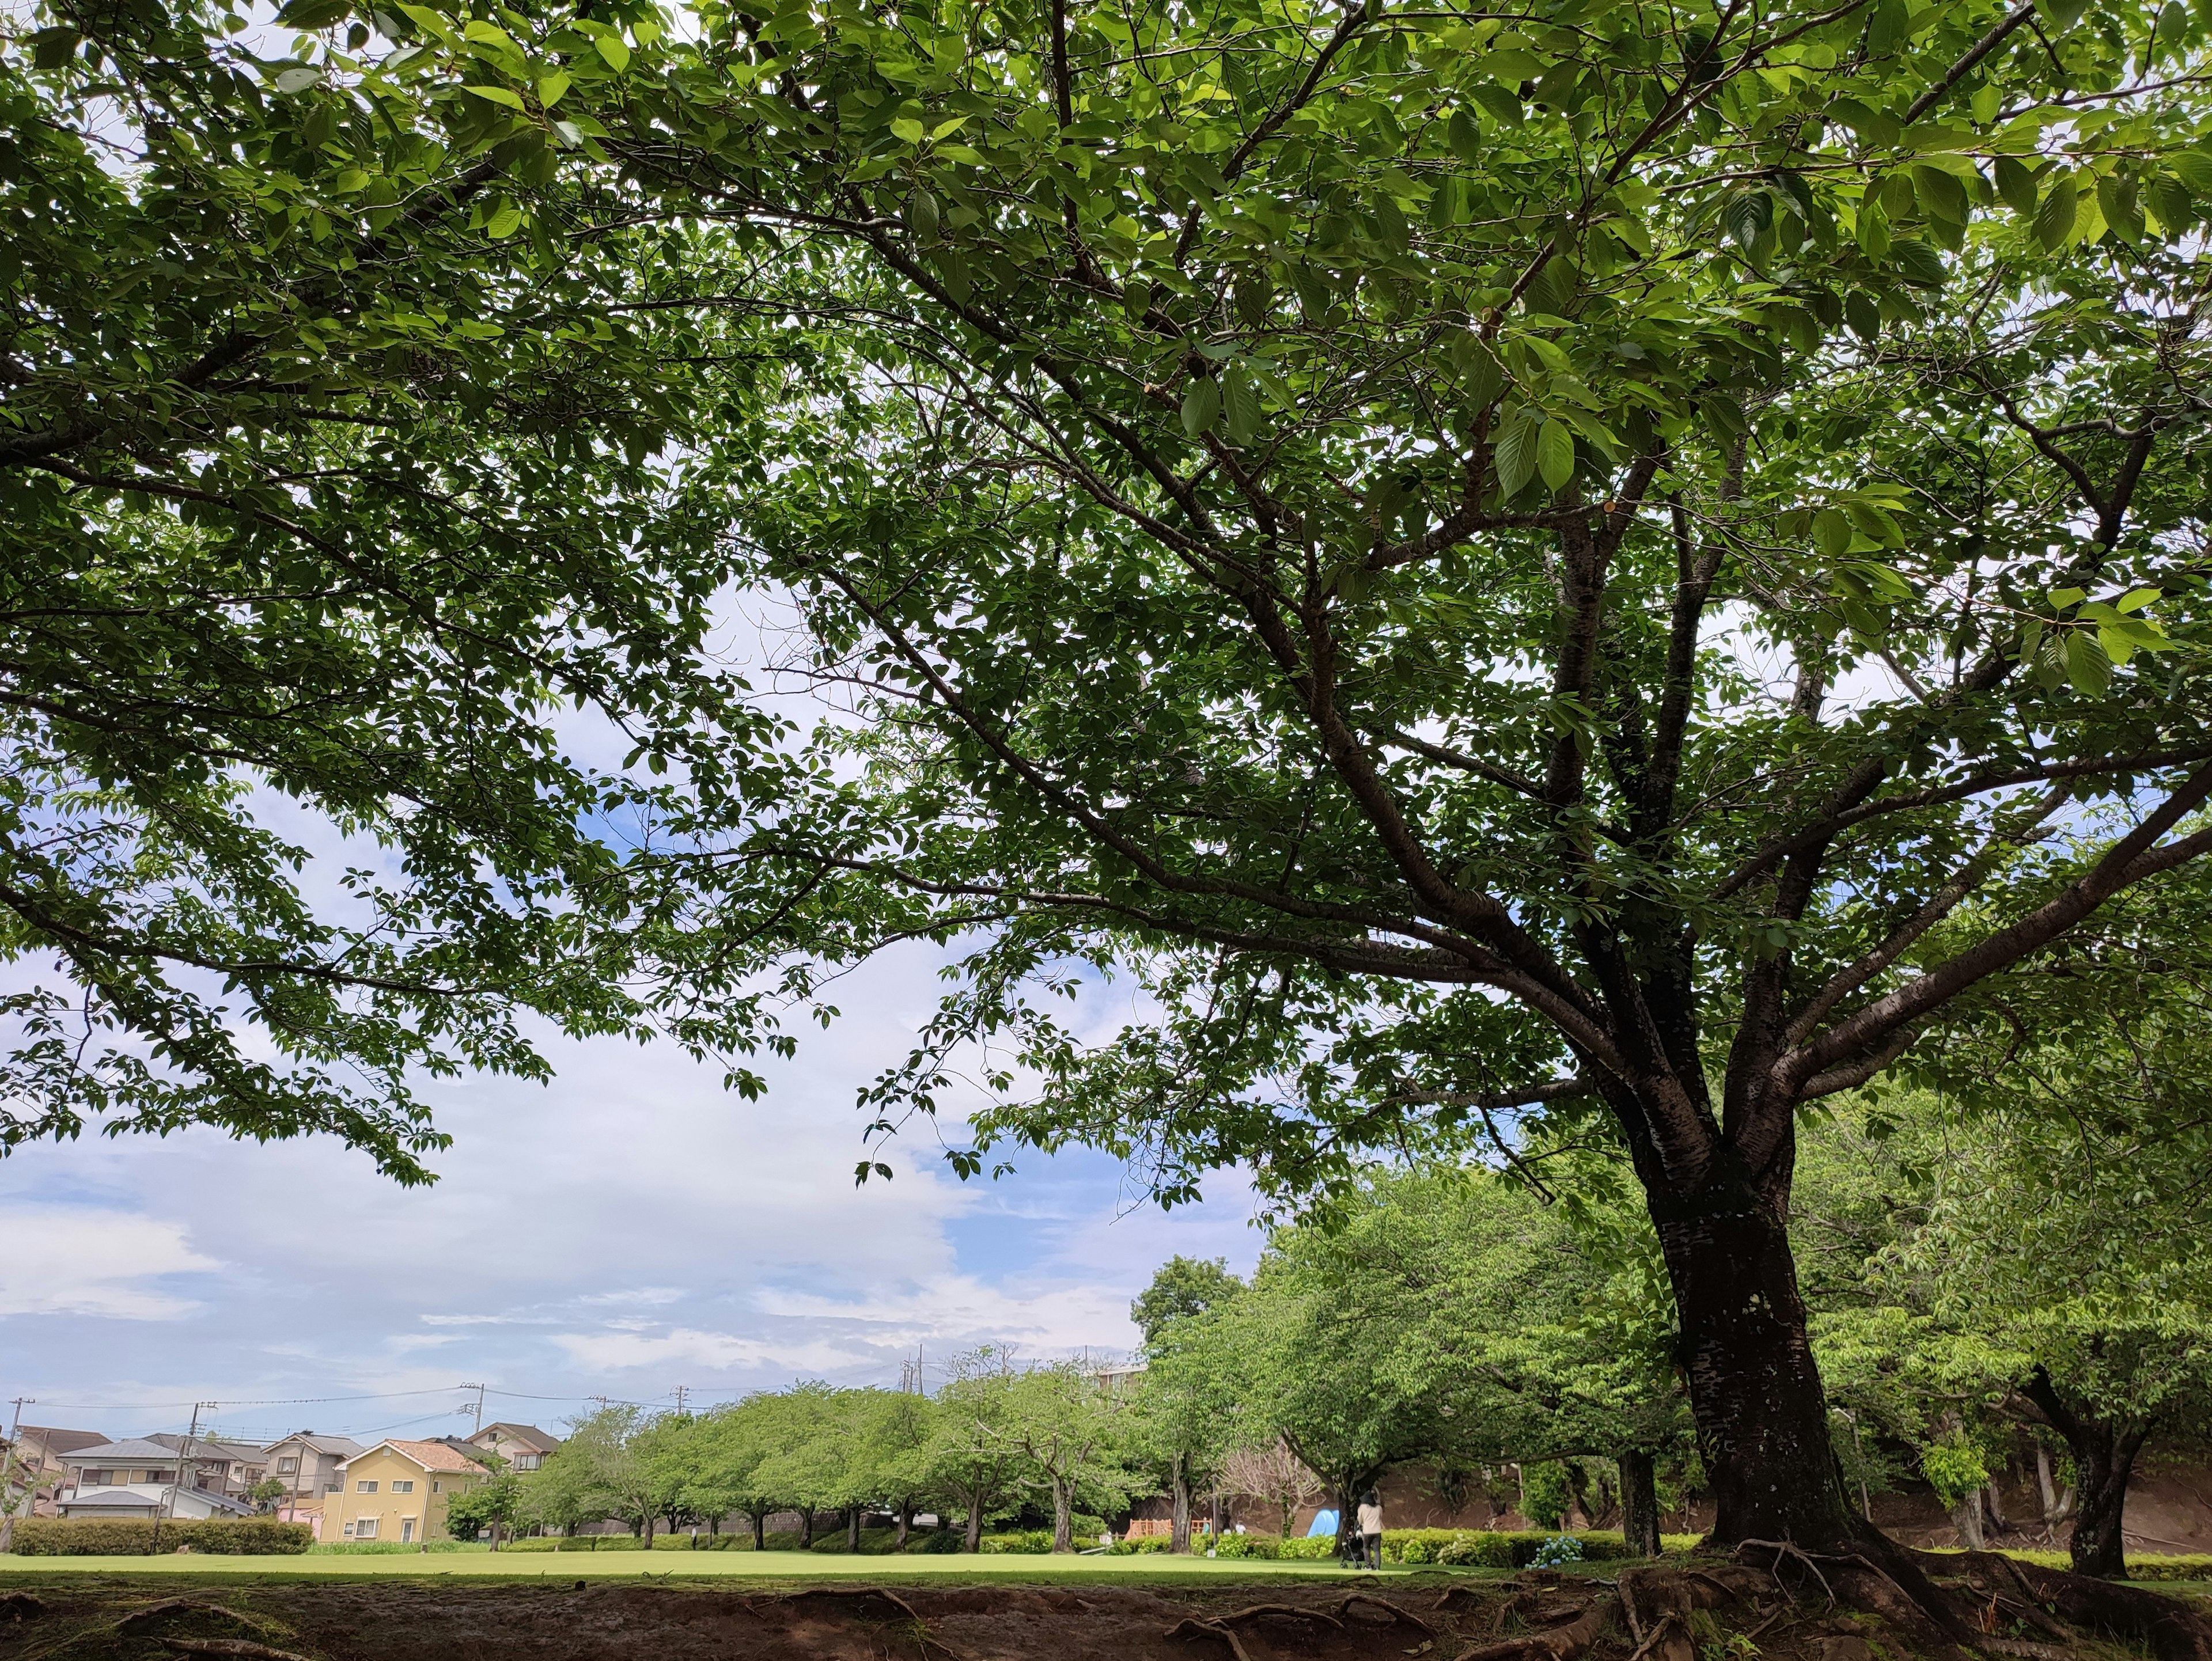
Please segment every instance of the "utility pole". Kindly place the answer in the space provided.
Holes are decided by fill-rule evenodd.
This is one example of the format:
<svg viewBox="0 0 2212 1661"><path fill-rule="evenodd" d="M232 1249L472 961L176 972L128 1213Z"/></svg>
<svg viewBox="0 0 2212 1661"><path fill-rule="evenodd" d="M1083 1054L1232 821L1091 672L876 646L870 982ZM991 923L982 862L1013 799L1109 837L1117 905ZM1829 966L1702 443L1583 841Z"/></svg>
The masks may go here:
<svg viewBox="0 0 2212 1661"><path fill-rule="evenodd" d="M34 1403L34 1398L17 1397L13 1402L14 1411L6 1448L0 1455L0 1553L11 1552L15 1509L8 1490L21 1430L21 1410L23 1405Z"/></svg>
<svg viewBox="0 0 2212 1661"><path fill-rule="evenodd" d="M477 1393L474 1409L474 1427L472 1437L482 1431L486 1386L483 1383L464 1383L460 1387L465 1390L474 1390Z"/></svg>
<svg viewBox="0 0 2212 1661"><path fill-rule="evenodd" d="M679 1415L686 1412L686 1406L689 1392L689 1385L679 1385L674 1388L673 1393L676 1405L676 1411Z"/></svg>
<svg viewBox="0 0 2212 1661"><path fill-rule="evenodd" d="M173 1520L177 1493L191 1459L202 1411L213 1409L219 1403L194 1403L190 1426L164 1507L156 1513L149 1555L158 1555L161 1524L165 1520Z"/></svg>

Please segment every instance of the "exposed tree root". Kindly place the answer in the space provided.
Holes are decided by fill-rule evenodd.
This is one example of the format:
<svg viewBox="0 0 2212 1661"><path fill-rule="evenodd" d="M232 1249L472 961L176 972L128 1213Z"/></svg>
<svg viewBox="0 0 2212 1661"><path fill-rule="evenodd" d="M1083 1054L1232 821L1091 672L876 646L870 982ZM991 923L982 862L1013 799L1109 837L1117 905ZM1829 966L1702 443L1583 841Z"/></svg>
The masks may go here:
<svg viewBox="0 0 2212 1661"><path fill-rule="evenodd" d="M1169 1639L1208 1636L1218 1639L1227 1645L1236 1661L1255 1661L1232 1627L1220 1621L1188 1616L1164 1634Z"/></svg>
<svg viewBox="0 0 2212 1661"><path fill-rule="evenodd" d="M875 1600L889 1605L908 1622L910 1637L925 1655L933 1648L958 1661L968 1661L961 1652L938 1638L918 1611L901 1596L881 1585L830 1586L810 1588L781 1596L775 1601L791 1604L814 1598L830 1599Z"/></svg>
<svg viewBox="0 0 2212 1661"><path fill-rule="evenodd" d="M1425 1634L1433 1635L1435 1629L1428 1622L1396 1604L1370 1594L1355 1591L1346 1594L1337 1600L1335 1607L1340 1616L1346 1615L1355 1604L1383 1610L1391 1620L1414 1626Z"/></svg>
<svg viewBox="0 0 2212 1661"><path fill-rule="evenodd" d="M2161 1661L2212 1661L2212 1618L2177 1599L2139 1587L2021 1563L1996 1553L1971 1552L1954 1555L1916 1554L1929 1569L1962 1579L1983 1599L2062 1641L2073 1636L2062 1624L2145 1645Z"/></svg>
<svg viewBox="0 0 2212 1661"><path fill-rule="evenodd" d="M35 1619L46 1613L47 1605L33 1593L17 1591L0 1596L0 1618L11 1622L19 1622Z"/></svg>
<svg viewBox="0 0 2212 1661"><path fill-rule="evenodd" d="M1576 1661L1592 1646L1608 1624L1614 1611L1616 1598L1607 1597L1600 1598L1572 1621L1534 1633L1474 1646L1462 1652L1455 1661Z"/></svg>
<svg viewBox="0 0 2212 1661"><path fill-rule="evenodd" d="M308 1661L308 1658L248 1640L234 1638L204 1639L167 1636L161 1640L166 1647L186 1655L238 1658L241 1661Z"/></svg>
<svg viewBox="0 0 2212 1661"><path fill-rule="evenodd" d="M1340 1628L1344 1624L1340 1618L1323 1610L1283 1603L1260 1603L1210 1618L1212 1624L1232 1625L1249 1621L1271 1618L1318 1621Z"/></svg>

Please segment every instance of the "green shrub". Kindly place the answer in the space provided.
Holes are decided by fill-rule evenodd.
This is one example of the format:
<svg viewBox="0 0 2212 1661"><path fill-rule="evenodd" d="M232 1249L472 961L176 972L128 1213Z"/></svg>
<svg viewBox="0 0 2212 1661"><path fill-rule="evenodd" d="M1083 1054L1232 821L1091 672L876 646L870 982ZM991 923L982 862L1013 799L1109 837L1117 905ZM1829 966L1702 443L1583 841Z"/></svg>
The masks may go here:
<svg viewBox="0 0 2212 1661"><path fill-rule="evenodd" d="M489 1543L483 1542L467 1543L448 1540L408 1543L380 1540L361 1542L343 1540L317 1543L310 1549L310 1555L366 1555L432 1553L489 1552Z"/></svg>
<svg viewBox="0 0 2212 1661"><path fill-rule="evenodd" d="M1624 1537L1618 1531L1587 1531L1562 1535L1543 1531L1386 1531L1383 1537L1384 1560L1411 1564L1436 1563L1446 1566L1521 1568L1531 1566L1547 1542L1556 1538L1571 1539L1578 1545L1583 1561L1613 1561L1630 1556Z"/></svg>
<svg viewBox="0 0 2212 1661"><path fill-rule="evenodd" d="M1217 1555L1222 1558L1237 1559L1275 1560L1282 1555L1281 1548L1285 1543L1275 1537L1260 1534L1224 1534L1218 1544Z"/></svg>
<svg viewBox="0 0 2212 1661"><path fill-rule="evenodd" d="M1048 1529L1020 1532L983 1536L979 1543L979 1551L984 1555L1041 1555L1051 1553L1053 1534Z"/></svg>
<svg viewBox="0 0 2212 1661"><path fill-rule="evenodd" d="M930 1532L922 1539L919 1547L920 1552L926 1555L948 1555L960 1553L964 1543L961 1532L950 1529L939 1529Z"/></svg>
<svg viewBox="0 0 2212 1661"><path fill-rule="evenodd" d="M25 1556L148 1555L156 1549L155 1519L47 1519L30 1518L18 1521L14 1536L14 1552ZM197 1552L230 1555L298 1555L307 1552L315 1542L308 1525L259 1518L216 1520L162 1520L159 1527L159 1549L165 1553L187 1548Z"/></svg>
<svg viewBox="0 0 2212 1661"><path fill-rule="evenodd" d="M1109 1549L1109 1555L1121 1555L1167 1553L1171 1543L1171 1537L1165 1535L1148 1535L1117 1540Z"/></svg>

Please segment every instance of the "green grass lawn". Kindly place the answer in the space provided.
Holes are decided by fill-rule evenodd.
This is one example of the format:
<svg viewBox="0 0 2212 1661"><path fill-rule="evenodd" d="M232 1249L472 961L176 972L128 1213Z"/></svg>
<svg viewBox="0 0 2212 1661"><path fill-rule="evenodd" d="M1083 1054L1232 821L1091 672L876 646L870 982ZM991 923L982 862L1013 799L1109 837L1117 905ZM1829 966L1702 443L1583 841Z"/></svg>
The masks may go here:
<svg viewBox="0 0 2212 1661"><path fill-rule="evenodd" d="M486 1553L234 1556L197 1553L157 1556L0 1556L0 1580L92 1573L220 1579L235 1577L295 1579L428 1577L561 1580L641 1579L725 1582L850 1579L925 1584L952 1578L974 1582L1037 1582L1077 1580L1150 1583L1297 1578L1349 1579L1361 1572L1340 1568L1334 1561L1221 1560L1152 1554L1126 1556L969 1555L843 1555L805 1552L617 1552L599 1553ZM1381 1571L1381 1578L1397 1579L1414 1571L1392 1567Z"/></svg>

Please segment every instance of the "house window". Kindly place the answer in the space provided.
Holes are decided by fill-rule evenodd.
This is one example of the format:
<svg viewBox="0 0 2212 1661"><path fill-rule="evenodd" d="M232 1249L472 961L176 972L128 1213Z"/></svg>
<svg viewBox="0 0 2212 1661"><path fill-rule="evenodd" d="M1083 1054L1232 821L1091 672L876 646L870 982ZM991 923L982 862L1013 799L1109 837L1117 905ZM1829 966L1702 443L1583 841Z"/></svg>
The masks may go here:
<svg viewBox="0 0 2212 1661"><path fill-rule="evenodd" d="M434 1494L441 1492L441 1486L439 1481L434 1479L432 1484L432 1492Z"/></svg>
<svg viewBox="0 0 2212 1661"><path fill-rule="evenodd" d="M390 1483L390 1491L395 1494L413 1493L415 1487L414 1479L396 1479Z"/></svg>
<svg viewBox="0 0 2212 1661"><path fill-rule="evenodd" d="M372 1539L377 1537L379 1519L375 1518L362 1518L355 1525L354 1536L356 1539Z"/></svg>
<svg viewBox="0 0 2212 1661"><path fill-rule="evenodd" d="M356 1483L356 1491L360 1494L374 1494L379 1491L379 1484L377 1480L360 1480Z"/></svg>
<svg viewBox="0 0 2212 1661"><path fill-rule="evenodd" d="M518 1471L535 1470L540 1467L542 1456L535 1454L518 1455L514 1462L515 1467Z"/></svg>
<svg viewBox="0 0 2212 1661"><path fill-rule="evenodd" d="M297 1457L288 1457L278 1459L276 1469L280 1474L293 1474L298 1471L300 1462Z"/></svg>
<svg viewBox="0 0 2212 1661"><path fill-rule="evenodd" d="M78 1485L85 1487L111 1485L114 1481L114 1472L103 1469L87 1469L81 1473Z"/></svg>

